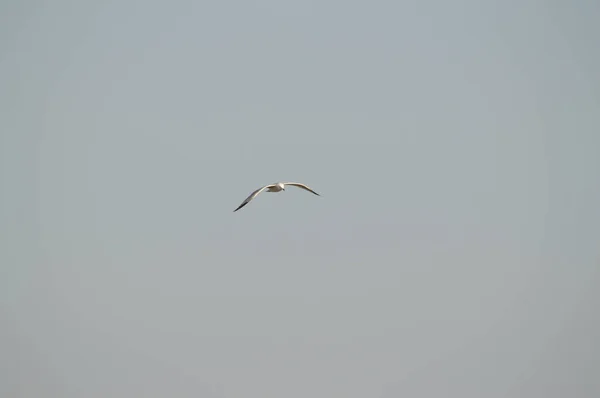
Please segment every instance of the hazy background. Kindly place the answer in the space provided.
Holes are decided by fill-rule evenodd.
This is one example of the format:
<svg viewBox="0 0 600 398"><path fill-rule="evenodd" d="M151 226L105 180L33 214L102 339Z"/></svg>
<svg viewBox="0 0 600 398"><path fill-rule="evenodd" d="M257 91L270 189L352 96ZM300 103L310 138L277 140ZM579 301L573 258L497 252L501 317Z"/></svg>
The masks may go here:
<svg viewBox="0 0 600 398"><path fill-rule="evenodd" d="M205 397L209 398L600 397L600 28L600 4L596 1L213 1L10 1L0 5L0 397ZM257 186L282 180L306 182L323 197L292 188L282 194L265 194L239 212L231 213Z"/></svg>

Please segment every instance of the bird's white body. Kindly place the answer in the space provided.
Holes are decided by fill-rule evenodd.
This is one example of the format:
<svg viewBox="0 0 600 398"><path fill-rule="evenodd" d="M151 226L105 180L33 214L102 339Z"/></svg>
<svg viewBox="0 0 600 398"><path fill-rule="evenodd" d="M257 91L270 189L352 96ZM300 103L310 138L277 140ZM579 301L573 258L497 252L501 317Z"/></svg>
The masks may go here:
<svg viewBox="0 0 600 398"><path fill-rule="evenodd" d="M307 186L303 184L290 182L284 183L278 182L280 183L270 184L262 187L256 190L249 195L239 207L234 210L234 212L240 209L246 205L257 196L262 192L266 190L268 192L278 192L285 191L285 186L289 185L298 187L308 191L320 197L320 195Z"/></svg>
<svg viewBox="0 0 600 398"><path fill-rule="evenodd" d="M277 183L270 186L267 186L267 192L281 192L281 191L285 190L285 185L282 183Z"/></svg>

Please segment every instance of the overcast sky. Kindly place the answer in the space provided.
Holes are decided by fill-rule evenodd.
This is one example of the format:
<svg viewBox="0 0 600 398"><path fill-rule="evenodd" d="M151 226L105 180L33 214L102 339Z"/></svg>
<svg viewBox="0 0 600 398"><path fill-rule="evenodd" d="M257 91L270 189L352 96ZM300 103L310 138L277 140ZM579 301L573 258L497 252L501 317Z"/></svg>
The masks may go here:
<svg viewBox="0 0 600 398"><path fill-rule="evenodd" d="M3 1L0 19L0 397L80 398L181 397L231 398L564 397L600 397L600 107L600 4L596 1L274 1L55 1ZM321 198L293 187L280 194L265 193L237 213L232 212L255 188L277 181L301 181L322 194Z"/></svg>

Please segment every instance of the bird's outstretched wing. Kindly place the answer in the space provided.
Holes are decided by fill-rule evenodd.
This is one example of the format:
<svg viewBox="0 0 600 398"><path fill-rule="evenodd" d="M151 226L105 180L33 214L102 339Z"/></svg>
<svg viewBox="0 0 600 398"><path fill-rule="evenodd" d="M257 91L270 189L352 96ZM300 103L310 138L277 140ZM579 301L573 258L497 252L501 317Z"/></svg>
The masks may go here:
<svg viewBox="0 0 600 398"><path fill-rule="evenodd" d="M246 205L257 196L264 190L270 187L274 187L274 184L269 184L258 189L251 193L242 203L240 206L233 211L235 212L240 209Z"/></svg>
<svg viewBox="0 0 600 398"><path fill-rule="evenodd" d="M289 185L298 187L308 191L318 196L320 196L320 195L306 185L304 184L292 182L287 182L283 184L285 185Z"/></svg>

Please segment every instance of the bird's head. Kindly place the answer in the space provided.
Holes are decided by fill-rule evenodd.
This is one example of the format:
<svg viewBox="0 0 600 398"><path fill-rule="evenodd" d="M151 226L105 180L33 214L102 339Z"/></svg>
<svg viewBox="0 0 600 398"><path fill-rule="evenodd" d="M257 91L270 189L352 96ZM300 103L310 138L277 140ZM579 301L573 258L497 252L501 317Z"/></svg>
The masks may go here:
<svg viewBox="0 0 600 398"><path fill-rule="evenodd" d="M284 192L285 190L285 185L282 183L278 183L278 185Z"/></svg>

